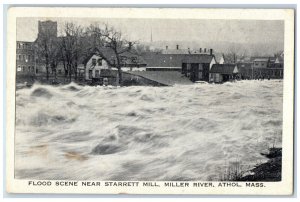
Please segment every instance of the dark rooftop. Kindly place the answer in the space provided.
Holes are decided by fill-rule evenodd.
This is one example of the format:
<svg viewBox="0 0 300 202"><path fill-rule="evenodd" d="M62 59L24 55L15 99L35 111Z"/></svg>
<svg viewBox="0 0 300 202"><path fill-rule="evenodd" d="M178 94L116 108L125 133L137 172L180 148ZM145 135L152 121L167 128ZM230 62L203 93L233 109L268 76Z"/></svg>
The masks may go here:
<svg viewBox="0 0 300 202"><path fill-rule="evenodd" d="M217 73L224 74L228 74L239 73L237 72L235 72L234 73L235 67L237 71L238 71L237 65L233 64L214 64L210 70L210 73Z"/></svg>

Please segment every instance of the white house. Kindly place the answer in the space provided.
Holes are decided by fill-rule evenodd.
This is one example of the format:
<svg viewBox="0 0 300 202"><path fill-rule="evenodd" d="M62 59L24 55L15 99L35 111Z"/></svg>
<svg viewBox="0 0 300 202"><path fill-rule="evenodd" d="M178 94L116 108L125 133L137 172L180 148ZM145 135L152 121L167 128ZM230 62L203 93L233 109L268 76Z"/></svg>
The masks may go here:
<svg viewBox="0 0 300 202"><path fill-rule="evenodd" d="M94 78L99 79L101 75L100 74L101 70L106 69L110 69L110 68L106 61L99 56L95 54L93 55L92 55L85 65L85 80L92 80Z"/></svg>

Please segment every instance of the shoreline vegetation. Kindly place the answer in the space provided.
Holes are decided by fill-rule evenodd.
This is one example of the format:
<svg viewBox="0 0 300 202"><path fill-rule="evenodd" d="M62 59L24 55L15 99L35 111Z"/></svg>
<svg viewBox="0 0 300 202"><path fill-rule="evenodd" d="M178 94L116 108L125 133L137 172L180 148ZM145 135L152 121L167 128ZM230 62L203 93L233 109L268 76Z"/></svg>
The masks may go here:
<svg viewBox="0 0 300 202"><path fill-rule="evenodd" d="M269 152L268 154L262 153L260 154L270 159L265 163L263 163L256 166L249 172L253 173L242 177L237 177L236 181L281 181L282 160L282 148L271 147L273 148L269 148Z"/></svg>

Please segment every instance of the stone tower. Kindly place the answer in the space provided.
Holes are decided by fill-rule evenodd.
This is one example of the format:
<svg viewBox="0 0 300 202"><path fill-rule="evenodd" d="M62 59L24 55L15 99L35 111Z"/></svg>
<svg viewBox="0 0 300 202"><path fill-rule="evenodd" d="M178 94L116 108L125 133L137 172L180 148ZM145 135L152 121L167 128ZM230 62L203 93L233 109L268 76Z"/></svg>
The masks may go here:
<svg viewBox="0 0 300 202"><path fill-rule="evenodd" d="M57 22L52 21L48 20L49 21L39 21L38 24L38 37L42 35L47 35L53 37L57 37Z"/></svg>

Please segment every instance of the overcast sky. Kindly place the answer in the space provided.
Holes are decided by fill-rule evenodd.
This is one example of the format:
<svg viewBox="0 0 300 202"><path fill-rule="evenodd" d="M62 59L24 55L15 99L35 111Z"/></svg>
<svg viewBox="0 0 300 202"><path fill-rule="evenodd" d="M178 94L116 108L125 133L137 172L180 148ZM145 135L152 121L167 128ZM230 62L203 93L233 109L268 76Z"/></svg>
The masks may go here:
<svg viewBox="0 0 300 202"><path fill-rule="evenodd" d="M284 21L250 20L196 20L182 19L178 20L170 19L106 19L84 18L77 19L71 18L17 18L17 40L24 41L33 41L36 39L38 30L38 20L52 20L58 22L58 35L61 29L66 22L73 22L84 27L96 22L100 24L106 23L121 31L130 40L144 42L142 41L150 42L151 30L152 30L153 41L214 41L216 42L221 41L241 43L276 43L283 44L284 38Z"/></svg>

